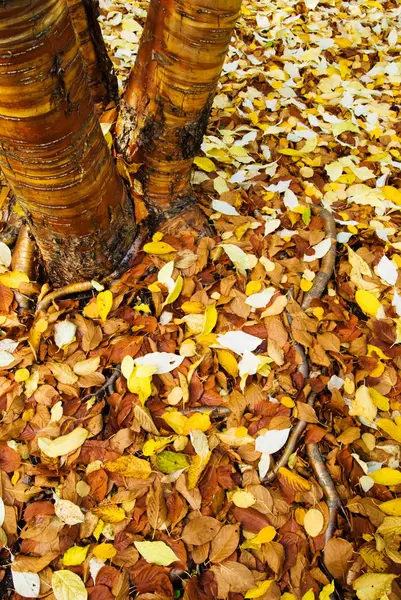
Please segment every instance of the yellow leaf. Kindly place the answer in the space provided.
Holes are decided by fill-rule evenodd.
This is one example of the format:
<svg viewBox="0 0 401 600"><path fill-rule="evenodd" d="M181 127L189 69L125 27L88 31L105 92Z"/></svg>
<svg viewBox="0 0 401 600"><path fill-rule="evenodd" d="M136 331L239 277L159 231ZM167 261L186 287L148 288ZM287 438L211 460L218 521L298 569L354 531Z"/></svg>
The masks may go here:
<svg viewBox="0 0 401 600"><path fill-rule="evenodd" d="M117 473L125 477L129 477L139 479L147 479L151 473L151 467L149 462L143 459L141 459L132 455L122 456L115 461L110 461L105 463L105 467L108 471Z"/></svg>
<svg viewBox="0 0 401 600"><path fill-rule="evenodd" d="M82 376L89 375L95 372L98 368L100 364L100 355L95 357L91 358L78 362L74 365L73 370L78 376Z"/></svg>
<svg viewBox="0 0 401 600"><path fill-rule="evenodd" d="M146 400L151 396L152 390L152 375L141 377L137 375L140 365L135 367L130 376L127 382L127 386L130 392L137 394L142 404L145 404ZM152 367L154 373L154 367Z"/></svg>
<svg viewBox="0 0 401 600"><path fill-rule="evenodd" d="M106 505L104 506L99 506L91 509L91 513L92 512L106 523L116 523L120 522L126 518L125 512L123 508L119 507L116 505Z"/></svg>
<svg viewBox="0 0 401 600"><path fill-rule="evenodd" d="M377 484L389 486L393 486L401 484L401 472L395 469L387 467L384 467L380 469L369 474L369 475L373 480Z"/></svg>
<svg viewBox="0 0 401 600"><path fill-rule="evenodd" d="M201 302L193 301L187 301L182 304L181 307L184 313L189 314L199 314L203 312L205 307L204 306Z"/></svg>
<svg viewBox="0 0 401 600"><path fill-rule="evenodd" d="M112 307L113 301L113 296L110 290L103 291L105 292L100 292L96 298L96 302L98 310L99 315L102 320L106 320L109 313Z"/></svg>
<svg viewBox="0 0 401 600"><path fill-rule="evenodd" d="M64 554L62 559L65 566L76 566L82 564L86 558L90 546L73 546L67 550Z"/></svg>
<svg viewBox="0 0 401 600"><path fill-rule="evenodd" d="M361 556L366 563L373 571L378 572L385 572L388 568L389 565L385 558L385 556L374 547L366 545L360 548L359 552Z"/></svg>
<svg viewBox="0 0 401 600"><path fill-rule="evenodd" d="M385 186L381 188L381 191L385 197L386 198L399 206L401 206L401 191L396 188L392 186Z"/></svg>
<svg viewBox="0 0 401 600"><path fill-rule="evenodd" d="M211 424L209 414L205 413L195 413L188 418L186 424L184 428L184 435L188 435L191 430L198 430L204 432L210 428Z"/></svg>
<svg viewBox="0 0 401 600"><path fill-rule="evenodd" d="M217 322L218 315L217 310L214 304L211 304L207 306L205 313L205 320L202 335L206 335L210 334L213 330Z"/></svg>
<svg viewBox="0 0 401 600"><path fill-rule="evenodd" d="M249 296L255 293L257 293L261 290L262 286L261 282L254 280L256 281L251 281L247 283L245 291L246 296Z"/></svg>
<svg viewBox="0 0 401 600"><path fill-rule="evenodd" d="M303 526L304 526L306 532L312 537L317 537L321 532L323 528L324 524L324 519L322 514L320 510L316 509L309 509L304 518L304 522Z"/></svg>
<svg viewBox="0 0 401 600"><path fill-rule="evenodd" d="M171 429L180 435L183 435L188 420L186 416L181 413L177 411L173 411L171 412L167 412L162 415L163 420L171 427Z"/></svg>
<svg viewBox="0 0 401 600"><path fill-rule="evenodd" d="M116 556L117 552L116 548L110 543L101 543L93 549L93 552L94 556L100 559L105 560L110 559Z"/></svg>
<svg viewBox="0 0 401 600"><path fill-rule="evenodd" d="M28 369L24 368L20 369L18 369L16 370L14 375L15 381L19 383L22 382L26 381L29 378L30 374Z"/></svg>
<svg viewBox="0 0 401 600"><path fill-rule="evenodd" d="M256 582L256 587L253 588L247 591L244 597L246 599L252 599L262 597L267 591L271 585L273 581L274 580L266 580L262 582Z"/></svg>
<svg viewBox="0 0 401 600"><path fill-rule="evenodd" d="M302 600L315 600L315 595L312 589L310 589L302 596Z"/></svg>
<svg viewBox="0 0 401 600"><path fill-rule="evenodd" d="M149 254L160 255L168 254L169 253L177 251L169 244L165 242L150 242L145 244L143 248L144 251Z"/></svg>
<svg viewBox="0 0 401 600"><path fill-rule="evenodd" d="M351 407L349 411L349 415L362 417L371 422L375 420L377 413L377 408L373 402L368 389L365 385L361 385L356 391L355 396L351 403Z"/></svg>
<svg viewBox="0 0 401 600"><path fill-rule="evenodd" d="M104 520L103 522L100 518L93 532L93 537L98 541L103 530L104 526Z"/></svg>
<svg viewBox="0 0 401 600"><path fill-rule="evenodd" d="M243 508L248 508L254 504L255 504L256 500L255 496L249 492L243 490L235 491L231 497L232 502L238 507Z"/></svg>
<svg viewBox="0 0 401 600"><path fill-rule="evenodd" d="M388 411L390 407L388 399L375 389L371 387L368 388L368 389L370 397L379 410L386 411Z"/></svg>
<svg viewBox="0 0 401 600"><path fill-rule="evenodd" d="M313 282L302 278L300 284L301 289L303 292L307 292L312 288L313 284Z"/></svg>
<svg viewBox="0 0 401 600"><path fill-rule="evenodd" d="M87 304L84 308L83 312L85 317L91 319L98 319L100 315L99 314L99 310L96 301L91 301L91 302Z"/></svg>
<svg viewBox="0 0 401 600"><path fill-rule="evenodd" d="M143 455L146 456L153 456L158 450L162 449L172 442L177 437L173 435L166 437L162 437L155 439L150 439L146 441L142 449Z"/></svg>
<svg viewBox="0 0 401 600"><path fill-rule="evenodd" d="M386 515L397 516L401 516L401 498L397 498L392 500L384 502L385 503L380 504L380 508Z"/></svg>
<svg viewBox="0 0 401 600"><path fill-rule="evenodd" d="M191 490L195 488L199 480L200 476L207 465L209 461L212 453L208 451L207 455L204 457L198 455L192 456L192 461L187 473L187 489Z"/></svg>
<svg viewBox="0 0 401 600"><path fill-rule="evenodd" d="M183 287L184 281L181 275L179 275L176 280L173 288L168 295L163 305L172 304L179 296L181 292Z"/></svg>
<svg viewBox="0 0 401 600"><path fill-rule="evenodd" d="M390 419L382 418L377 421L377 426L384 431L390 435L392 439L396 441L401 443L401 426L397 425Z"/></svg>
<svg viewBox="0 0 401 600"><path fill-rule="evenodd" d="M29 283L29 278L26 274L19 271L8 271L8 272L0 274L0 283L6 287L14 289L18 289L21 283Z"/></svg>
<svg viewBox="0 0 401 600"><path fill-rule="evenodd" d="M250 548L248 549L258 549L262 544L267 543L273 540L276 535L276 531L274 527L270 526L266 526L260 530L258 534L254 537L245 541L240 547L244 549Z"/></svg>
<svg viewBox="0 0 401 600"><path fill-rule="evenodd" d="M75 451L82 446L89 434L89 433L86 429L79 427L68 434L52 440L41 437L38 438L38 445L43 454L51 458L60 457Z"/></svg>
<svg viewBox="0 0 401 600"><path fill-rule="evenodd" d="M381 304L373 294L365 290L357 290L355 294L355 299L357 303L363 312L369 316L375 317L381 307Z"/></svg>
<svg viewBox="0 0 401 600"><path fill-rule="evenodd" d="M285 467L281 467L278 471L279 475L284 478L285 482L295 491L310 491L311 487L310 483L302 477L296 473L294 473Z"/></svg>
<svg viewBox="0 0 401 600"><path fill-rule="evenodd" d="M233 354L228 350L223 349L221 350L217 350L217 355L219 364L233 377L237 377L239 372L238 363Z"/></svg>
<svg viewBox="0 0 401 600"><path fill-rule="evenodd" d="M399 576L394 574L367 573L354 580L353 587L359 600L382 600L384 595L391 593L392 581Z"/></svg>
<svg viewBox="0 0 401 600"><path fill-rule="evenodd" d="M212 172L216 170L216 167L214 163L209 158L205 157L195 157L193 163L203 170L207 172Z"/></svg>
<svg viewBox="0 0 401 600"><path fill-rule="evenodd" d="M53 573L51 583L53 593L56 600L87 600L88 594L83 581L77 574L69 570L60 570Z"/></svg>

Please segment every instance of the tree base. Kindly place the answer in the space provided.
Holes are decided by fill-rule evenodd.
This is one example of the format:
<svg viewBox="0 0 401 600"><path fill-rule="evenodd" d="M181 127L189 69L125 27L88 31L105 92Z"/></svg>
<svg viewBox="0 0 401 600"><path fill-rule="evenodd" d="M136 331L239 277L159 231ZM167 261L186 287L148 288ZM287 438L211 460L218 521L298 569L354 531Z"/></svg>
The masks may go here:
<svg viewBox="0 0 401 600"><path fill-rule="evenodd" d="M212 235L212 231L207 219L198 204L194 202L184 207L177 213L176 211L169 211L165 216L159 229L162 233L178 237L184 232L192 234L197 239Z"/></svg>

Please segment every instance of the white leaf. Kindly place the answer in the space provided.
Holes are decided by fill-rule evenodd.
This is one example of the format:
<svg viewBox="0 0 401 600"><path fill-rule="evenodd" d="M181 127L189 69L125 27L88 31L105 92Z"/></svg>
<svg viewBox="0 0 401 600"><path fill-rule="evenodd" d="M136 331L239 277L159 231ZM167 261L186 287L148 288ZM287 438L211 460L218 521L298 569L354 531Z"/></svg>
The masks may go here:
<svg viewBox="0 0 401 600"><path fill-rule="evenodd" d="M164 310L161 314L159 318L159 323L164 326L171 322L172 319L174 315L170 312Z"/></svg>
<svg viewBox="0 0 401 600"><path fill-rule="evenodd" d="M79 506L68 500L60 499L56 497L55 508L55 513L59 519L68 525L72 526L85 521L84 515Z"/></svg>
<svg viewBox="0 0 401 600"><path fill-rule="evenodd" d="M207 436L202 431L198 430L190 430L190 437L192 445L197 455L198 455L202 458L206 457L209 451L209 447L208 440Z"/></svg>
<svg viewBox="0 0 401 600"><path fill-rule="evenodd" d="M397 268L395 264L392 260L388 259L387 256L383 255L377 266L374 269L377 275L389 285L395 285L397 281L398 277L398 273Z"/></svg>
<svg viewBox="0 0 401 600"><path fill-rule="evenodd" d="M11 252L9 248L5 243L0 241L0 264L1 264L7 267L10 267L11 263Z"/></svg>
<svg viewBox="0 0 401 600"><path fill-rule="evenodd" d="M343 165L339 161L335 161L335 162L329 164L325 166L325 169L331 181L334 182L342 175L343 171Z"/></svg>
<svg viewBox="0 0 401 600"><path fill-rule="evenodd" d="M271 461L271 459L270 455L266 453L264 453L263 452L258 465L259 477L262 480L266 475L269 470Z"/></svg>
<svg viewBox="0 0 401 600"><path fill-rule="evenodd" d="M179 366L180 366L184 359L182 356L170 353L162 352L154 352L141 357L134 360L134 364L145 365L149 365L155 367L155 374L162 374L167 373L172 371Z"/></svg>
<svg viewBox="0 0 401 600"><path fill-rule="evenodd" d="M305 0L305 3L306 7L313 10L314 9L318 6L320 0Z"/></svg>
<svg viewBox="0 0 401 600"><path fill-rule="evenodd" d="M212 202L212 206L213 210L225 215L239 215L238 211L232 206L226 202L220 200L214 199Z"/></svg>
<svg viewBox="0 0 401 600"><path fill-rule="evenodd" d="M280 430L270 430L256 439L255 448L256 451L269 454L273 454L279 450L284 446L288 439L291 428Z"/></svg>
<svg viewBox="0 0 401 600"><path fill-rule="evenodd" d="M121 363L121 371L123 376L128 380L130 376L131 375L135 365L134 360L131 356L127 355L123 359Z"/></svg>
<svg viewBox="0 0 401 600"><path fill-rule="evenodd" d="M165 284L169 281L172 276L174 269L174 261L169 261L161 268L158 274L158 281L163 284Z"/></svg>
<svg viewBox="0 0 401 600"><path fill-rule="evenodd" d="M245 304L246 304L254 308L265 308L269 303L271 299L274 295L276 293L276 289L273 287L269 287L262 291L252 294L245 300Z"/></svg>
<svg viewBox="0 0 401 600"><path fill-rule="evenodd" d="M395 308L398 315L399 316L401 316L401 297L398 293L396 289L394 287L394 293L393 297L392 304Z"/></svg>
<svg viewBox="0 0 401 600"><path fill-rule="evenodd" d="M374 480L370 477L366 475L364 475L359 478L359 482L362 489L365 493L369 491L375 484Z"/></svg>
<svg viewBox="0 0 401 600"><path fill-rule="evenodd" d="M65 320L60 322L56 323L55 328L55 339L56 345L60 348L71 343L74 340L77 327L75 324L67 320Z"/></svg>
<svg viewBox="0 0 401 600"><path fill-rule="evenodd" d="M336 237L337 241L338 242L344 244L348 243L353 234L352 233L344 232L339 232Z"/></svg>
<svg viewBox="0 0 401 600"><path fill-rule="evenodd" d="M13 355L6 351L0 350L0 367L7 367L14 362L15 359L14 359Z"/></svg>
<svg viewBox="0 0 401 600"><path fill-rule="evenodd" d="M332 393L333 389L341 389L344 383L344 379L335 375L332 375L327 385L328 388Z"/></svg>
<svg viewBox="0 0 401 600"><path fill-rule="evenodd" d="M314 255L304 255L303 260L306 262L311 262L317 259L324 257L330 249L333 241L329 238L324 239L324 240L312 247L314 251Z"/></svg>
<svg viewBox="0 0 401 600"><path fill-rule="evenodd" d="M14 352L14 351L17 347L19 343L7 338L6 338L0 341L0 351L6 351L10 353Z"/></svg>
<svg viewBox="0 0 401 600"><path fill-rule="evenodd" d="M5 507L4 502L2 498L0 498L0 527L3 525L5 517Z"/></svg>
<svg viewBox="0 0 401 600"><path fill-rule="evenodd" d="M38 573L22 572L16 572L11 569L12 576L14 588L17 593L22 596L28 598L36 598L39 596L40 588L40 579Z"/></svg>
<svg viewBox="0 0 401 600"><path fill-rule="evenodd" d="M255 374L259 365L259 358L251 352L245 351L242 358L238 364L240 377L242 377Z"/></svg>
<svg viewBox="0 0 401 600"><path fill-rule="evenodd" d="M246 352L252 352L262 343L262 339L258 337L248 334L242 331L230 331L224 334L217 334L217 342L222 346L236 353L241 355Z"/></svg>
<svg viewBox="0 0 401 600"><path fill-rule="evenodd" d="M394 46L396 45L398 40L398 35L397 30L398 29L394 28L390 31L390 33L387 39L390 46Z"/></svg>
<svg viewBox="0 0 401 600"><path fill-rule="evenodd" d="M239 247L233 244L221 244L221 246L241 274L245 276L246 274L246 270L252 269L258 261L257 257L246 253Z"/></svg>
<svg viewBox="0 0 401 600"><path fill-rule="evenodd" d="M96 584L96 579L97 575L99 572L103 567L105 563L105 561L100 559L96 557L90 559L89 564L89 571L92 578L95 584Z"/></svg>
<svg viewBox="0 0 401 600"><path fill-rule="evenodd" d="M270 219L266 221L264 235L268 235L278 229L278 228L281 224L281 221L278 219Z"/></svg>
<svg viewBox="0 0 401 600"><path fill-rule="evenodd" d="M229 191L229 187L228 186L225 179L221 176L219 176L213 180L213 186L216 192L220 195ZM219 209L214 209L217 210Z"/></svg>
<svg viewBox="0 0 401 600"><path fill-rule="evenodd" d="M284 194L284 203L287 208L291 210L297 207L299 204L297 197L293 191L289 189L287 189Z"/></svg>

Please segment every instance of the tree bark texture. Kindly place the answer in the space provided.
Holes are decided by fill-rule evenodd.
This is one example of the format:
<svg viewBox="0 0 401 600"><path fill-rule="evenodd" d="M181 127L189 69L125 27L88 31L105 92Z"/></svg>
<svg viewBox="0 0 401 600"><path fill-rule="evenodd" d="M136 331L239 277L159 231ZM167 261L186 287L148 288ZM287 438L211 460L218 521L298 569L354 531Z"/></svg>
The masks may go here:
<svg viewBox="0 0 401 600"><path fill-rule="evenodd" d="M133 241L135 233L132 203L120 178L96 117L81 53L65 0L9 0L0 4L0 166L25 213L53 282L63 284L107 275L117 267Z"/></svg>
<svg viewBox="0 0 401 600"><path fill-rule="evenodd" d="M242 0L151 0L147 19L136 62L131 74L122 102L117 127L119 148L128 162L143 163L142 174L145 187L145 197L160 215L174 215L191 195L190 178L193 157L198 153L207 124L217 84L236 21L239 14Z"/></svg>
<svg viewBox="0 0 401 600"><path fill-rule="evenodd" d="M97 20L99 13L99 4L98 0L67 0L68 5L75 30L78 36L81 52L87 71L90 90L98 113L101 114L109 102L118 98L118 86L112 63L107 53L99 22Z"/></svg>

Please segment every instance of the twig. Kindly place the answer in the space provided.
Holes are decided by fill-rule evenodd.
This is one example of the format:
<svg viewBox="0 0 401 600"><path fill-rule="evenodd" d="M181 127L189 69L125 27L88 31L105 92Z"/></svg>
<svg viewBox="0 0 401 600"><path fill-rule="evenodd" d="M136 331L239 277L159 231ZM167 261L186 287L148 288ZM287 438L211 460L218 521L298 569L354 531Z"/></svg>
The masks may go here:
<svg viewBox="0 0 401 600"><path fill-rule="evenodd" d="M231 409L225 406L217 405L219 406L203 406L195 407L179 410L184 416L193 412L202 413L208 413L210 412L213 417L218 418L222 418L227 417L232 413Z"/></svg>
<svg viewBox="0 0 401 600"><path fill-rule="evenodd" d="M97 391L86 395L81 399L81 402L87 401L91 398L100 396L103 392L107 391L111 395L114 391L114 384L115 382L121 374L120 369L115 369L115 371Z"/></svg>

